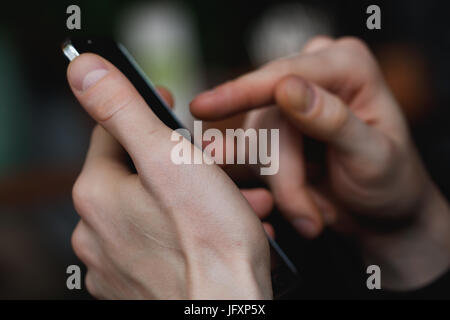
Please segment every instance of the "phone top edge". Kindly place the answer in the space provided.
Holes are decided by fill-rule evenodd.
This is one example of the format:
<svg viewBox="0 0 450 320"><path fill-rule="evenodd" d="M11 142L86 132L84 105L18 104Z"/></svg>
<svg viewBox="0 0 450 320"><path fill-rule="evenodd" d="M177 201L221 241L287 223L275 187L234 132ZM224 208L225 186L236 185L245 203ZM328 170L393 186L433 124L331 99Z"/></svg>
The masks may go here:
<svg viewBox="0 0 450 320"><path fill-rule="evenodd" d="M80 55L79 53L72 44L70 40L67 40L63 42L62 46L62 50L64 54L68 59L70 61L74 60L74 59Z"/></svg>
<svg viewBox="0 0 450 320"><path fill-rule="evenodd" d="M182 124L180 122L174 115L172 110L171 109L160 95L157 90L156 90L154 85L150 79L147 75L138 64L134 58L126 48L126 47L119 42L116 42L116 44L119 49L126 58L135 69L141 77L146 83L153 92L159 99L161 104L162 104L178 123L180 129L185 129L185 126Z"/></svg>

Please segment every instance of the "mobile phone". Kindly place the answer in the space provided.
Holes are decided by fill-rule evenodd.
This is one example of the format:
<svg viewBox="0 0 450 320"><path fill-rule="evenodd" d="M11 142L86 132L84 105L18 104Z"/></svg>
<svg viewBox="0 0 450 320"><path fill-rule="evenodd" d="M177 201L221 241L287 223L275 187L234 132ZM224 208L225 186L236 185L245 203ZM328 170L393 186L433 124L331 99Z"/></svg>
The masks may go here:
<svg viewBox="0 0 450 320"><path fill-rule="evenodd" d="M62 47L62 51L70 62L80 54L89 52L97 54L106 59L118 68L130 81L152 110L160 119L165 125L174 130L184 127L166 104L145 74L140 68L124 46L108 38L93 38L73 37L63 42ZM299 282L299 275L296 267L274 240L269 237L268 238L271 249L271 256L272 268L271 273L274 298L278 299L281 298L296 288ZM134 170L134 166L130 157L130 165Z"/></svg>

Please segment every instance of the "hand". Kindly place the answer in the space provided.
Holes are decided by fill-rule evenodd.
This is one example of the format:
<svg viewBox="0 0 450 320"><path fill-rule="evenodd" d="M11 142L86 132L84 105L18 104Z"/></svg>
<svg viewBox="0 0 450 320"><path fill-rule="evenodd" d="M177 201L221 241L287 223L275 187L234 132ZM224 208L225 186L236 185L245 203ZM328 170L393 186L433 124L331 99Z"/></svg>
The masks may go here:
<svg viewBox="0 0 450 320"><path fill-rule="evenodd" d="M383 284L395 288L409 288L423 285L448 268L450 261L450 215L447 203L429 178L411 141L405 120L397 104L383 80L374 58L362 41L350 38L337 40L321 37L310 42L299 55L275 61L257 70L200 95L191 102L191 110L194 115L207 120L217 120L236 113L266 106L267 108L249 112L245 127L280 129L280 170L277 175L264 177L273 193L276 204L285 216L303 236L312 238L318 235L325 224L353 233L360 241L368 263L379 263L383 272ZM327 177L319 186L309 184L306 178L304 157L302 147L302 135L306 135L327 144Z"/></svg>
<svg viewBox="0 0 450 320"><path fill-rule="evenodd" d="M261 224L241 192L221 169L212 165L174 165L169 158L174 143L170 139L172 131L157 118L124 75L109 62L93 54L82 54L70 63L67 76L73 92L83 107L99 124L94 131L85 164L73 190L75 207L81 218L72 238L75 252L87 266L86 285L90 293L99 298L218 299L267 299L272 298L268 242ZM260 214L270 211L273 202L265 190L242 191ZM130 155L137 170L137 174L132 173L126 163L125 150ZM193 147L193 152L202 152Z"/></svg>

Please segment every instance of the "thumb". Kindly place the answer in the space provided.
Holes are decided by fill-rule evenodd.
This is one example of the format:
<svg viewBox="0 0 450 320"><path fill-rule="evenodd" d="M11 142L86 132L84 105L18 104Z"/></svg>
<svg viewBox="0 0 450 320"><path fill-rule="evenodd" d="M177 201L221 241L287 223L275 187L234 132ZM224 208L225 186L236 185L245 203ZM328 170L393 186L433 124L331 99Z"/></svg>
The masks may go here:
<svg viewBox="0 0 450 320"><path fill-rule="evenodd" d="M123 146L133 160L138 172L148 167L149 156L159 157L163 150L167 151L169 144L165 144L165 140L169 142L171 132L153 112L128 79L113 65L108 61L97 55L89 53L83 53L70 63L67 72L68 81L74 94L82 106L91 116L96 121ZM149 152L149 150L158 150L158 152Z"/></svg>
<svg viewBox="0 0 450 320"><path fill-rule="evenodd" d="M331 144L338 151L347 155L354 156L372 161L376 160L379 155L380 145L384 140L382 134L359 119L353 113L344 103L341 99L325 90L297 76L287 76L278 83L275 89L275 97L277 105L285 112L301 132L314 138Z"/></svg>
<svg viewBox="0 0 450 320"><path fill-rule="evenodd" d="M267 217L273 209L274 203L273 197L271 193L267 190L262 188L256 188L254 189L242 189L240 190L242 194L246 199L254 211L258 218L263 219Z"/></svg>

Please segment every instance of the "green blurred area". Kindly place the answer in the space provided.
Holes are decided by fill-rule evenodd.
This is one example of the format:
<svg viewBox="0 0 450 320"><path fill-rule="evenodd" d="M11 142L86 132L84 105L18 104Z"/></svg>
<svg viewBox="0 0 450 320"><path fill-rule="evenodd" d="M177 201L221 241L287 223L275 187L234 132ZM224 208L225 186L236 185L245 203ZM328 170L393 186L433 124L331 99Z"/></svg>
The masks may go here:
<svg viewBox="0 0 450 320"><path fill-rule="evenodd" d="M18 162L22 161L25 156L23 147L27 142L26 138L28 133L27 131L29 119L29 112L28 94L24 79L23 72L21 69L20 61L17 59L17 55L4 32L0 32L0 129L0 175L9 168L17 165Z"/></svg>

